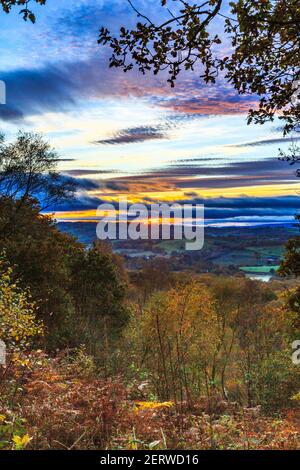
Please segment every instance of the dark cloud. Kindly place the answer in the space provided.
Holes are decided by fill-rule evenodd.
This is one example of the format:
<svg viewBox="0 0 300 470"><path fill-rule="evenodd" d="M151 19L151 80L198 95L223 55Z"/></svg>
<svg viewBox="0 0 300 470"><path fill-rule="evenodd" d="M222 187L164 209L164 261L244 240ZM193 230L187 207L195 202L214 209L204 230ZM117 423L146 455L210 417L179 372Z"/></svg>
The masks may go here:
<svg viewBox="0 0 300 470"><path fill-rule="evenodd" d="M110 181L105 183L106 188L111 190L114 191L125 191L125 192L129 191L129 185L128 185L125 183L117 181Z"/></svg>
<svg viewBox="0 0 300 470"><path fill-rule="evenodd" d="M44 68L33 70L23 69L7 72L0 72L1 79L5 81L7 92L7 104L0 107L0 117L4 120L18 120L24 118L26 115L42 113L49 110L54 111L58 111L62 109L67 105L74 105L75 101L72 92L74 85L70 76L62 69L52 66L45 66Z"/></svg>
<svg viewBox="0 0 300 470"><path fill-rule="evenodd" d="M90 179L84 178L71 178L70 176L70 179L74 181L78 190L94 190L99 189L100 186L101 188L101 182Z"/></svg>
<svg viewBox="0 0 300 470"><path fill-rule="evenodd" d="M0 119L4 121L17 121L23 118L23 113L18 109L12 107L8 105L0 105Z"/></svg>
<svg viewBox="0 0 300 470"><path fill-rule="evenodd" d="M161 126L141 126L139 127L135 127L124 129L113 135L113 137L96 141L95 143L100 144L109 144L113 145L120 144L124 144L137 143L146 141L159 139L163 139L167 138L167 135Z"/></svg>
<svg viewBox="0 0 300 470"><path fill-rule="evenodd" d="M198 118L211 115L242 113L247 111L253 101L236 95L232 89L222 87L214 88L206 86L198 79L189 80L183 79L178 82L175 90L170 88L164 76L156 77L146 74L141 80L138 70L124 75L120 69L109 69L108 64L108 57L100 54L81 58L82 60L65 62L61 59L55 63L47 63L39 68L26 68L7 71L0 71L0 78L5 81L7 89L7 104L0 107L0 119L13 121L22 119L29 115L41 114L45 112L66 112L74 109L79 102L86 99L120 98L133 96L145 98L152 104L170 111L175 111L168 119L168 125L174 126L182 124L185 119ZM139 128L128 130L128 134L124 131L124 135L117 135L109 139L105 139L99 143L121 143L136 142L159 138L166 138L165 129L153 127L148 129Z"/></svg>
<svg viewBox="0 0 300 470"><path fill-rule="evenodd" d="M7 72L0 70L0 78L5 81L7 92L7 104L0 107L0 118L4 120L16 120L24 118L29 115L42 114L49 111L54 112L67 111L72 110L79 101L91 97L99 97L114 94L118 95L126 94L113 77L110 77L110 85L111 91L109 91L108 76L105 78L102 73L103 65L99 59L89 59L76 62L59 62L54 65L49 63L38 69L18 69ZM126 89L125 83L123 88Z"/></svg>
<svg viewBox="0 0 300 470"><path fill-rule="evenodd" d="M175 164L161 170L153 171L151 175L155 174L157 177L172 176L215 176L246 175L253 174L259 177L262 176L272 176L277 173L282 177L286 177L290 179L294 179L294 176L289 167L279 160L271 159L266 159L266 160L238 162L232 162L226 165L222 166L221 165L217 166L209 165L211 166L183 164L176 165Z"/></svg>
<svg viewBox="0 0 300 470"><path fill-rule="evenodd" d="M74 200L62 203L57 207L47 209L47 212L58 211L76 211L93 210L97 208L102 202L104 202L101 198L89 196L86 192L82 194L78 194ZM75 219L77 214L74 214Z"/></svg>
<svg viewBox="0 0 300 470"><path fill-rule="evenodd" d="M266 160L238 162L231 163L221 166L205 165L192 165L176 164L149 172L142 174L117 177L105 181L106 188L115 191L135 192L138 191L162 191L165 189L188 188L197 188L201 189L241 187L269 184L281 184L287 182L291 184L296 183L300 181L287 165L280 161L275 159Z"/></svg>
<svg viewBox="0 0 300 470"><path fill-rule="evenodd" d="M284 211L287 210L296 210L300 209L300 197L296 196L288 196L259 197L241 196L233 198L228 197L206 198L200 198L188 199L184 201L179 201L182 203L205 204L206 207L212 208L251 209L255 208L266 209L279 209Z"/></svg>
<svg viewBox="0 0 300 470"><path fill-rule="evenodd" d="M28 115L39 114L46 112L73 110L79 102L85 99L102 99L106 97L121 97L136 96L141 97L146 96L159 95L168 89L167 85L158 80L155 84L148 77L144 77L142 81L138 81L136 73L124 76L120 70L113 70L108 68L107 58L97 57L89 58L78 61L68 62L59 61L55 64L51 63L46 64L42 67L30 69L26 68L7 71L0 71L0 79L6 82L7 96L7 104L0 106L0 118L4 120L16 120L24 118Z"/></svg>
<svg viewBox="0 0 300 470"><path fill-rule="evenodd" d="M119 172L119 170L111 169L103 170L83 169L74 169L72 170L64 171L64 174L76 177L80 176L95 175L110 174Z"/></svg>
<svg viewBox="0 0 300 470"><path fill-rule="evenodd" d="M296 196L268 197L256 197L240 196L242 197L231 198L227 197L205 198L196 197L192 199L190 198L185 200L173 201L182 204L203 204L205 207L205 219L226 219L238 217L243 218L251 217L264 218L268 217L273 219L274 221L279 217L293 217L300 209L300 197Z"/></svg>
<svg viewBox="0 0 300 470"><path fill-rule="evenodd" d="M192 191L190 192L185 192L184 194L186 197L193 198L197 196L197 193Z"/></svg>
<svg viewBox="0 0 300 470"><path fill-rule="evenodd" d="M213 161L217 161L222 159L222 157L216 157L215 154L211 154L211 156L209 157L200 157L188 158L180 159L172 163L175 165L181 164L184 163L184 164L189 163L193 164L196 163L210 162L211 163Z"/></svg>
<svg viewBox="0 0 300 470"><path fill-rule="evenodd" d="M183 180L176 182L176 186L183 189L186 188L198 188L199 190L214 189L243 188L241 187L255 186L274 185L286 183L293 184L299 184L299 181L290 181L289 179L283 180L280 176L276 177L266 176L243 176L245 177L238 176L233 177L225 177L221 179L215 178L186 178Z"/></svg>
<svg viewBox="0 0 300 470"><path fill-rule="evenodd" d="M239 148L246 147L261 146L266 145L270 145L284 143L290 143L290 145L293 141L297 141L300 140L300 137L295 136L297 137L293 137L283 138L285 137L279 138L275 138L263 140L260 140L249 142L238 144L233 144L227 146L229 147Z"/></svg>

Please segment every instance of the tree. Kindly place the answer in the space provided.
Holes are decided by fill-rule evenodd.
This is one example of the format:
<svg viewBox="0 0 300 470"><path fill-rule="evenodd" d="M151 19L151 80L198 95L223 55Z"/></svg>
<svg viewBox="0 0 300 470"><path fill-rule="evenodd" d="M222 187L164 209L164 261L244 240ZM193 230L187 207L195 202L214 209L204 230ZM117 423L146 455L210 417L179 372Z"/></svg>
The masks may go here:
<svg viewBox="0 0 300 470"><path fill-rule="evenodd" d="M127 319L127 312L125 304L126 292L126 284L120 258L116 262L115 255L107 251L100 245L88 250L73 237L59 231L53 219L47 216L41 216L39 207L36 201L27 199L19 211L17 224L12 227L9 236L1 228L10 224L18 202L8 198L0 201L0 252L5 250L8 261L14 266L14 274L22 288L30 288L32 298L36 305L38 318L44 322L46 329L46 347L51 350L58 347L75 347L84 343L94 352L103 349L104 338L109 342L119 334Z"/></svg>
<svg viewBox="0 0 300 470"><path fill-rule="evenodd" d="M249 109L248 122L263 123L274 118L276 112L284 122L284 131L289 132L300 124L300 104L297 81L300 77L299 59L300 49L299 29L300 17L300 2L296 0L266 0L262 1L244 0L230 1L229 11L225 8L228 4L223 0L173 0L172 5L173 11L169 10L170 0L160 0L161 5L169 14L169 18L157 24L145 14L137 10L132 1L128 1L140 19L135 28L131 30L123 26L118 37L112 35L106 27L101 28L98 43L109 45L112 51L110 67L121 67L126 73L136 65L143 74L151 70L156 74L167 69L169 74L168 82L173 86L180 72L192 70L199 65L199 72L205 83L215 83L218 77L223 75L227 81L233 85L239 94L253 94L259 97L259 106L257 110ZM223 19L224 37L231 41L231 53L226 57L221 46L222 38L213 31L219 26L218 19Z"/></svg>
<svg viewBox="0 0 300 470"><path fill-rule="evenodd" d="M157 25L147 14L137 9L132 0L127 1L140 19L134 30L121 26L119 37L113 36L106 27L101 27L98 42L103 45L108 44L112 50L110 61L110 67L121 67L125 72L132 69L135 63L142 73L151 70L156 74L163 70L168 70L170 85L174 86L178 74L183 70L190 71L199 65L200 75L206 83L215 83L217 78L223 74L226 80L233 85L239 94L252 94L259 97L259 108L249 110L248 122L263 123L274 118L275 113L280 113L279 118L283 120L285 133L297 128L300 121L300 92L299 87L300 71L299 64L300 42L299 36L300 6L299 0L236 0L229 3L224 0L173 0L171 12L169 0L158 0L168 17ZM8 14L13 7L19 7L24 19L35 23L35 14L29 8L30 4L44 5L47 0L0 0L3 10ZM221 46L223 38L213 31L220 27L219 19L223 20L224 43L229 39L231 46L229 56L225 55Z"/></svg>
<svg viewBox="0 0 300 470"><path fill-rule="evenodd" d="M282 260L279 272L282 275L300 277L300 235L289 240L286 245L286 250L284 259Z"/></svg>
<svg viewBox="0 0 300 470"><path fill-rule="evenodd" d="M2 254L0 258L0 337L6 344L8 352L15 354L28 349L35 337L43 334L43 324L36 318L37 314L36 306L32 300L29 291L21 288L18 281L13 280L13 271Z"/></svg>
<svg viewBox="0 0 300 470"><path fill-rule="evenodd" d="M44 321L46 328L46 339L50 347L69 344L72 334L74 311L71 297L67 291L70 275L69 261L74 255L76 251L84 248L73 238L61 232L56 228L55 223L50 217L40 216L40 209L36 201L27 199L18 211L17 223L14 222L18 202L8 198L0 200L0 252L5 250L8 261L14 266L14 273L22 288L29 287L32 297L38 308L38 317Z"/></svg>
<svg viewBox="0 0 300 470"><path fill-rule="evenodd" d="M20 9L19 13L23 16L24 21L30 20L34 24L36 19L35 15L32 10L29 9L29 4L32 3L31 0L1 0L0 3L4 12L9 13L14 6L21 8ZM46 0L34 0L32 1L38 4L43 5L46 3Z"/></svg>
<svg viewBox="0 0 300 470"><path fill-rule="evenodd" d="M120 259L116 262L115 254L107 250L105 251L102 244L96 245L89 250L77 250L70 262L70 279L68 291L73 300L76 314L76 321L77 325L76 332L78 340L87 345L88 352L98 356L101 352L101 358L105 360L105 366L107 366L107 360L114 344L126 322L128 318L128 314L126 306L124 302L126 298L126 282L123 274L123 266L120 266Z"/></svg>
<svg viewBox="0 0 300 470"><path fill-rule="evenodd" d="M300 236L297 236L287 241L286 247L284 258L281 262L280 268L278 272L281 276L291 276L299 279L300 273ZM287 309L294 312L295 316L293 324L294 328L295 335L299 334L300 330L300 287L289 291L286 298L287 304ZM300 215L296 215L295 217L298 222L300 219Z"/></svg>
<svg viewBox="0 0 300 470"><path fill-rule="evenodd" d="M136 359L139 369L146 368L150 373L151 378L155 385L155 391L160 399L173 399L180 401L186 400L190 402L208 387L209 393L215 344L217 339L217 317L214 308L214 301L208 289L197 281L193 280L186 284L179 284L167 291L154 293L150 298L143 312L132 317L129 333L133 343L132 349L136 354Z"/></svg>
<svg viewBox="0 0 300 470"><path fill-rule="evenodd" d="M157 258L143 262L142 269L131 273L131 278L136 288L136 295L142 307L148 299L154 292L164 290L171 288L174 283L174 273L171 272L169 260L162 258Z"/></svg>
<svg viewBox="0 0 300 470"><path fill-rule="evenodd" d="M59 158L57 154L47 141L46 142L40 134L32 133L24 133L20 132L14 142L10 143L6 143L4 136L0 136L0 197L9 198L20 201L17 203L21 205L27 200L34 198L38 199L42 210L51 207L53 208L61 202L74 196L75 185L72 179L61 176L56 170L57 163Z"/></svg>

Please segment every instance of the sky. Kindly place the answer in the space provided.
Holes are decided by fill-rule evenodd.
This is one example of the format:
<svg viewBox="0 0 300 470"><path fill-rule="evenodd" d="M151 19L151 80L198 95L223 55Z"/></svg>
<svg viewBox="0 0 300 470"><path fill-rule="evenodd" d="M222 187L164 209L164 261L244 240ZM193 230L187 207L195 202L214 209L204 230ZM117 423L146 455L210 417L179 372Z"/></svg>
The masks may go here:
<svg viewBox="0 0 300 470"><path fill-rule="evenodd" d="M25 23L16 10L8 15L0 12L0 79L5 81L7 89L7 105L0 105L0 125L8 140L13 140L19 130L41 132L60 155L59 171L75 179L78 185L76 200L52 209L57 220L94 220L98 205L105 201L117 201L118 197L127 197L129 201L150 203L158 201L200 203L205 205L205 216L212 224L241 225L292 221L294 213L300 209L300 180L296 177L294 168L278 160L278 149L287 150L290 142L283 138L279 120L263 125L246 125L247 110L256 105L256 96L239 96L222 78L213 86L204 85L196 71L183 74L173 90L166 82L166 76L141 75L135 70L126 74L120 70L108 68L109 50L97 44L99 28L104 25L116 32L122 24L133 26L138 20L126 0L48 0L46 6L34 6L37 19L35 24ZM135 0L135 5L154 19L165 18L167 11L158 7L159 3ZM220 30L222 26L220 19L215 27Z"/></svg>

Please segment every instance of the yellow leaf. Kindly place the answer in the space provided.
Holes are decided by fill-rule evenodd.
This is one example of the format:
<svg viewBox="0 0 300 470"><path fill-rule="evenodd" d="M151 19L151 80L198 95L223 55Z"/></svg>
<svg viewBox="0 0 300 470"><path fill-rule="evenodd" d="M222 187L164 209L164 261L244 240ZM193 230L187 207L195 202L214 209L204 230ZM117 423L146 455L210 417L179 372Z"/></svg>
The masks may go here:
<svg viewBox="0 0 300 470"><path fill-rule="evenodd" d="M26 447L28 443L29 443L31 439L29 435L27 434L26 433L23 437L17 436L19 435L14 435L13 437L13 441L17 447L21 447L22 448Z"/></svg>

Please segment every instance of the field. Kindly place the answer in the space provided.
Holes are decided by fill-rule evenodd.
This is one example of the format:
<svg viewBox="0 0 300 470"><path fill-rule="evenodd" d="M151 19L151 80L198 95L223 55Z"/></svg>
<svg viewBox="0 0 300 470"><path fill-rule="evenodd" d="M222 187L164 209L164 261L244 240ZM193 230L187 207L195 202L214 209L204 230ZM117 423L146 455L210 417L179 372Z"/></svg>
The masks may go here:
<svg viewBox="0 0 300 470"><path fill-rule="evenodd" d="M176 271L180 270L191 269L197 272L242 272L256 274L268 274L277 270L284 253L286 241L299 232L293 225L270 226L246 227L240 227L206 228L204 246L201 251L185 251L185 240L161 240L155 241L143 240L133 241L129 240L112 242L113 249L124 257L127 267L131 269L139 269L143 260L159 257L168 258L172 267ZM59 223L60 229L74 235L87 246L91 246L96 239L96 224L87 222L69 223Z"/></svg>
<svg viewBox="0 0 300 470"><path fill-rule="evenodd" d="M275 266L270 265L266 266L246 266L240 267L240 270L245 272L250 273L266 274L276 272L279 268L279 266L277 265Z"/></svg>

